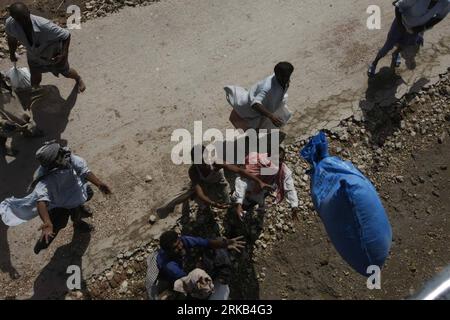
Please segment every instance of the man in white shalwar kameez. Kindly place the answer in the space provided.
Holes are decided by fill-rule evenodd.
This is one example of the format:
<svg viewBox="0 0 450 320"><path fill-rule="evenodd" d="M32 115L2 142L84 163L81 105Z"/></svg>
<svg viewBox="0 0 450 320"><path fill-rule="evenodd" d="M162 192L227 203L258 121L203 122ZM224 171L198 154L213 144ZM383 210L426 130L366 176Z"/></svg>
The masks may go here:
<svg viewBox="0 0 450 320"><path fill-rule="evenodd" d="M290 119L292 115L287 106L288 90L291 76L295 68L288 62L282 62L275 65L274 73L256 84L248 91L242 87L234 86L229 86L225 87L226 97L228 102L233 108L229 119L236 129L241 129L245 131L249 129L253 129L257 130L262 129L275 129L284 126Z"/></svg>

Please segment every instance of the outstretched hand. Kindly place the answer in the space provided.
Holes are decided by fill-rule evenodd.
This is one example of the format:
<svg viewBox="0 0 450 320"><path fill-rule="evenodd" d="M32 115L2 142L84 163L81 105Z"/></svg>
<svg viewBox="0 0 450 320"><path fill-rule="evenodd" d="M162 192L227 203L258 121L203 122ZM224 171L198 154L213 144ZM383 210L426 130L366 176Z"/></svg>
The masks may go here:
<svg viewBox="0 0 450 320"><path fill-rule="evenodd" d="M44 240L46 241L46 244L49 244L50 240L55 236L53 229L53 225L49 224L44 224L38 229L41 230L42 230L41 241Z"/></svg>
<svg viewBox="0 0 450 320"><path fill-rule="evenodd" d="M228 250L232 250L238 252L239 254L244 247L245 247L246 243L247 242L241 240L245 237L241 236L233 239L229 239L228 242L228 247L227 245Z"/></svg>
<svg viewBox="0 0 450 320"><path fill-rule="evenodd" d="M106 183L101 183L98 187L101 192L105 195L109 195L113 193L112 192L108 185L104 184Z"/></svg>

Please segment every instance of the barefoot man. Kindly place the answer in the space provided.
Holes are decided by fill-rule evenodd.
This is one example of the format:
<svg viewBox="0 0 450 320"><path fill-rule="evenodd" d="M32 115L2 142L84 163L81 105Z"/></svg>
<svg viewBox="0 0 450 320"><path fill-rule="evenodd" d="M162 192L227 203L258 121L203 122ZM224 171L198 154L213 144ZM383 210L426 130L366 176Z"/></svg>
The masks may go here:
<svg viewBox="0 0 450 320"><path fill-rule="evenodd" d="M16 51L19 42L26 47L31 77L31 84L33 88L39 87L42 79L42 73L52 72L57 77L61 74L67 78L74 79L77 83L79 92L83 92L86 87L78 72L69 66L68 58L71 36L68 30L61 28L50 21L42 17L32 15L26 5L20 2L16 2L9 7L9 11L10 17L6 20L5 29L7 36L11 62L17 62Z"/></svg>

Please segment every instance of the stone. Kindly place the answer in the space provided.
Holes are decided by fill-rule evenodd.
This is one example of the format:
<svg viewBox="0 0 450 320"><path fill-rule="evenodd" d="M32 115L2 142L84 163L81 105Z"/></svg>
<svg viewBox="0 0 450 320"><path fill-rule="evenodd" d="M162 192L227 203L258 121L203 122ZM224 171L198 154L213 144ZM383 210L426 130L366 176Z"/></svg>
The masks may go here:
<svg viewBox="0 0 450 320"><path fill-rule="evenodd" d="M126 280L122 282L119 289L119 293L122 294L126 294L128 290L128 281Z"/></svg>
<svg viewBox="0 0 450 320"><path fill-rule="evenodd" d="M446 138L447 134L445 132L441 134L438 138L438 142L439 144L443 144Z"/></svg>
<svg viewBox="0 0 450 320"><path fill-rule="evenodd" d="M148 174L145 178L145 182L148 183L152 182L153 178L149 175Z"/></svg>
<svg viewBox="0 0 450 320"><path fill-rule="evenodd" d="M114 276L114 272L112 271L108 271L110 272L106 272L105 276L108 281L111 281L112 280Z"/></svg>
<svg viewBox="0 0 450 320"><path fill-rule="evenodd" d="M157 220L157 217L155 215L151 215L149 218L149 222L150 224L154 224Z"/></svg>
<svg viewBox="0 0 450 320"><path fill-rule="evenodd" d="M449 95L450 95L450 86L448 85L446 86L445 86L443 90L444 92L444 94Z"/></svg>
<svg viewBox="0 0 450 320"><path fill-rule="evenodd" d="M321 260L320 263L321 266L327 266L329 263L329 261L327 260Z"/></svg>

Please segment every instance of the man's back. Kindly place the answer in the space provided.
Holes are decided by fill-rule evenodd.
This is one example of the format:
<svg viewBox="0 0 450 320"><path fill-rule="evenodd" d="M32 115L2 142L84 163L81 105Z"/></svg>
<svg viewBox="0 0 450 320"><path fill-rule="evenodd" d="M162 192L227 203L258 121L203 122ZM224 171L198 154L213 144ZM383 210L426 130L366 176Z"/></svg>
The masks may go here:
<svg viewBox="0 0 450 320"><path fill-rule="evenodd" d="M61 42L69 37L70 35L69 31L58 26L49 20L39 16L30 15L33 31L32 33L33 41L32 45L28 40L24 30L20 24L11 17L6 20L5 29L7 35L16 39L25 46L30 57L29 58L33 60L40 60L47 63L52 58L61 51L62 47Z"/></svg>
<svg viewBox="0 0 450 320"><path fill-rule="evenodd" d="M448 13L450 9L450 0L437 0L439 1L423 0L418 1L414 0L399 0L396 4L402 14L403 20L405 27L410 28L416 27L425 24L434 17L437 17L443 19Z"/></svg>
<svg viewBox="0 0 450 320"><path fill-rule="evenodd" d="M83 204L87 201L88 197L87 191L85 185L85 176L89 171L85 160L75 155L71 155L70 165L66 168L55 169L49 172L45 169L41 167L37 170L36 177L39 181L36 185L35 190L37 192L39 201L45 201L49 202L49 208L63 208L70 209L75 208Z"/></svg>

